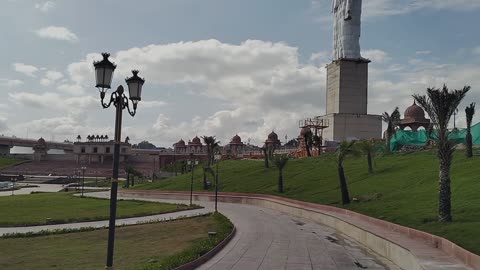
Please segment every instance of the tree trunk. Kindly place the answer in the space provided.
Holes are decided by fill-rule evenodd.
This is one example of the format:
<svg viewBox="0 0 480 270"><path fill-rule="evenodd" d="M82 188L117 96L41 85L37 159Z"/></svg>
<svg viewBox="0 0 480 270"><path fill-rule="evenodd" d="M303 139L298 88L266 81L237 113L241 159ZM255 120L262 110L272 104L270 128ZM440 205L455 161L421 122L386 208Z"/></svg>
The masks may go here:
<svg viewBox="0 0 480 270"><path fill-rule="evenodd" d="M451 148L447 140L447 142L440 145L438 150L439 152L440 163L439 180L439 203L438 207L439 213L438 212L439 222L452 222L451 207L451 185L450 172L451 162L453 151Z"/></svg>
<svg viewBox="0 0 480 270"><path fill-rule="evenodd" d="M308 144L306 144L306 147L307 157L311 157L311 153L310 148Z"/></svg>
<svg viewBox="0 0 480 270"><path fill-rule="evenodd" d="M373 172L372 156L370 151L367 152L368 169L368 170L371 175Z"/></svg>
<svg viewBox="0 0 480 270"><path fill-rule="evenodd" d="M210 167L211 165L211 152L210 147L211 146L207 145L207 158L208 158L207 162L207 166Z"/></svg>
<svg viewBox="0 0 480 270"><path fill-rule="evenodd" d="M135 176L133 175L131 178L131 185L133 188L134 184L134 180Z"/></svg>
<svg viewBox="0 0 480 270"><path fill-rule="evenodd" d="M127 173L127 174L126 188L129 188L130 184L130 173Z"/></svg>
<svg viewBox="0 0 480 270"><path fill-rule="evenodd" d="M466 156L469 157L469 158L473 156L472 136L470 130L467 130L466 139Z"/></svg>
<svg viewBox="0 0 480 270"><path fill-rule="evenodd" d="M278 187L278 191L279 193L283 193L283 174L281 169L279 169Z"/></svg>
<svg viewBox="0 0 480 270"><path fill-rule="evenodd" d="M208 189L207 182L207 177L205 172L205 168L204 167L203 174L203 189L206 190Z"/></svg>
<svg viewBox="0 0 480 270"><path fill-rule="evenodd" d="M339 176L340 184L342 199L342 203L343 205L351 203L350 202L350 201L348 189L346 179L344 173L343 165L340 162L338 165L338 172Z"/></svg>
<svg viewBox="0 0 480 270"><path fill-rule="evenodd" d="M269 164L268 157L267 149L265 148L263 149L264 155L264 160L265 168L269 168Z"/></svg>
<svg viewBox="0 0 480 270"><path fill-rule="evenodd" d="M386 136L386 147L385 151L388 155L391 151L390 150L390 145L391 139L389 134L388 133L387 131Z"/></svg>

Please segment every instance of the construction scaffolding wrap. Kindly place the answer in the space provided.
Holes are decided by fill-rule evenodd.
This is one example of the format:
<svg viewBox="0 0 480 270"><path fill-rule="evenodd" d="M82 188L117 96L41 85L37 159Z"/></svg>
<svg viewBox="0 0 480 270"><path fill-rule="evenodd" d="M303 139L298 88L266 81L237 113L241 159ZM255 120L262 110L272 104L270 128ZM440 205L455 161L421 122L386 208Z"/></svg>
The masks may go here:
<svg viewBox="0 0 480 270"><path fill-rule="evenodd" d="M429 137L426 130L420 130L416 132L412 131L399 130L392 138L390 144L390 148L392 151L396 151L400 150L403 146L407 145L420 146L426 145L429 140L435 141L436 135L435 129ZM453 141L457 144L465 144L466 133L466 129L462 129L450 132L449 139ZM480 122L471 127L472 141L474 145L480 144Z"/></svg>

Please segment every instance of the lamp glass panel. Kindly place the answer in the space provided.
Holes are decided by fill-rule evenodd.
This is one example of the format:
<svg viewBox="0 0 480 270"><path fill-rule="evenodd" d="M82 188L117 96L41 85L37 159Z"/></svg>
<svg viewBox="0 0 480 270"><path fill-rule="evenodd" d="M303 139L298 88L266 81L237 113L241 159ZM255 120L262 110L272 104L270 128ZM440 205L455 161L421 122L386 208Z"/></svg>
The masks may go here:
<svg viewBox="0 0 480 270"><path fill-rule="evenodd" d="M99 86L105 85L104 84L104 68L102 67L98 67L100 68L96 68L96 74L95 72L96 78L96 85Z"/></svg>
<svg viewBox="0 0 480 270"><path fill-rule="evenodd" d="M135 99L138 100L140 99L140 92L139 87L140 89L140 84L138 82L134 81L133 82L129 82L128 85L130 97L130 99L135 100Z"/></svg>
<svg viewBox="0 0 480 270"><path fill-rule="evenodd" d="M113 73L114 69L106 68L105 71L105 75L104 82L106 86L107 84L109 89L112 81Z"/></svg>

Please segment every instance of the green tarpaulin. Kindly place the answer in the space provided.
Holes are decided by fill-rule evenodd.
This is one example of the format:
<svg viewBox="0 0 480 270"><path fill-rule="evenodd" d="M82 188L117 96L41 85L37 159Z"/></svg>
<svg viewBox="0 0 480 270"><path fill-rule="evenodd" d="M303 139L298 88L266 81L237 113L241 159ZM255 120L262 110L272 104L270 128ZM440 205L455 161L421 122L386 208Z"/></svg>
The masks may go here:
<svg viewBox="0 0 480 270"><path fill-rule="evenodd" d="M401 149L405 145L409 145L422 146L426 144L427 140L427 134L425 130L420 130L416 132L410 131L400 130L396 132L396 135L391 140L390 147L392 151L397 151ZM461 130L457 130L450 133L450 139L458 143L465 143L466 128ZM472 138L473 144L480 144L480 122L471 127ZM435 130L430 138L435 139Z"/></svg>

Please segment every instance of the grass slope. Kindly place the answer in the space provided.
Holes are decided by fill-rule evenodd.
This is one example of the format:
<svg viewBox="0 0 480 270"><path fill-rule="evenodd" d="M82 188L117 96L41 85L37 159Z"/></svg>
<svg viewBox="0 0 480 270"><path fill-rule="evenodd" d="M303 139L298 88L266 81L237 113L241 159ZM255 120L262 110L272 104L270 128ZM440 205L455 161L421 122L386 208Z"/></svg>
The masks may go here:
<svg viewBox="0 0 480 270"><path fill-rule="evenodd" d="M360 199L346 208L375 217L433 233L447 238L480 255L480 197L477 193L480 189L480 156L469 159L464 157L463 151L456 151L452 167L452 201L454 222L450 224L439 224L436 220L438 193L438 160L434 151L405 154L400 153L389 156L376 158L375 174L369 176L366 158L347 159L344 164L351 197ZM220 164L219 191L263 193L278 195L300 200L342 207L335 155L324 155L320 157L295 160L290 160L284 171L285 194L276 193L278 172L276 168L265 169L262 161L225 161ZM134 187L138 189L189 190L190 175L183 175L151 184L146 184ZM202 177L200 168L195 171L195 190L202 190Z"/></svg>
<svg viewBox="0 0 480 270"><path fill-rule="evenodd" d="M197 257L190 254L200 250L204 253L207 251L199 249L198 244L210 241L214 244L222 240L232 230L232 224L224 217L220 215L205 216L174 221L122 227L116 229L114 267L119 270L134 269L155 269L160 270L171 269ZM23 238L0 239L0 269L20 270L27 269L41 270L46 269L69 269L73 270L94 269L103 269L105 264L108 232L106 229L92 231L43 236ZM214 241L214 238L208 238L207 232L213 230L227 232ZM214 246L205 245L209 250Z"/></svg>
<svg viewBox="0 0 480 270"><path fill-rule="evenodd" d="M22 160L10 158L0 158L0 169L2 169L10 167L14 165L19 164L25 162L25 160Z"/></svg>
<svg viewBox="0 0 480 270"><path fill-rule="evenodd" d="M109 216L109 200L104 199L86 198L82 198L74 196L70 193L37 193L39 194L20 195L0 197L0 226L14 226L41 225L46 223L46 218L50 218L52 223L62 223L95 220L106 220ZM117 218L150 215L177 211L189 209L187 205L176 205L172 204L138 201L118 200Z"/></svg>

